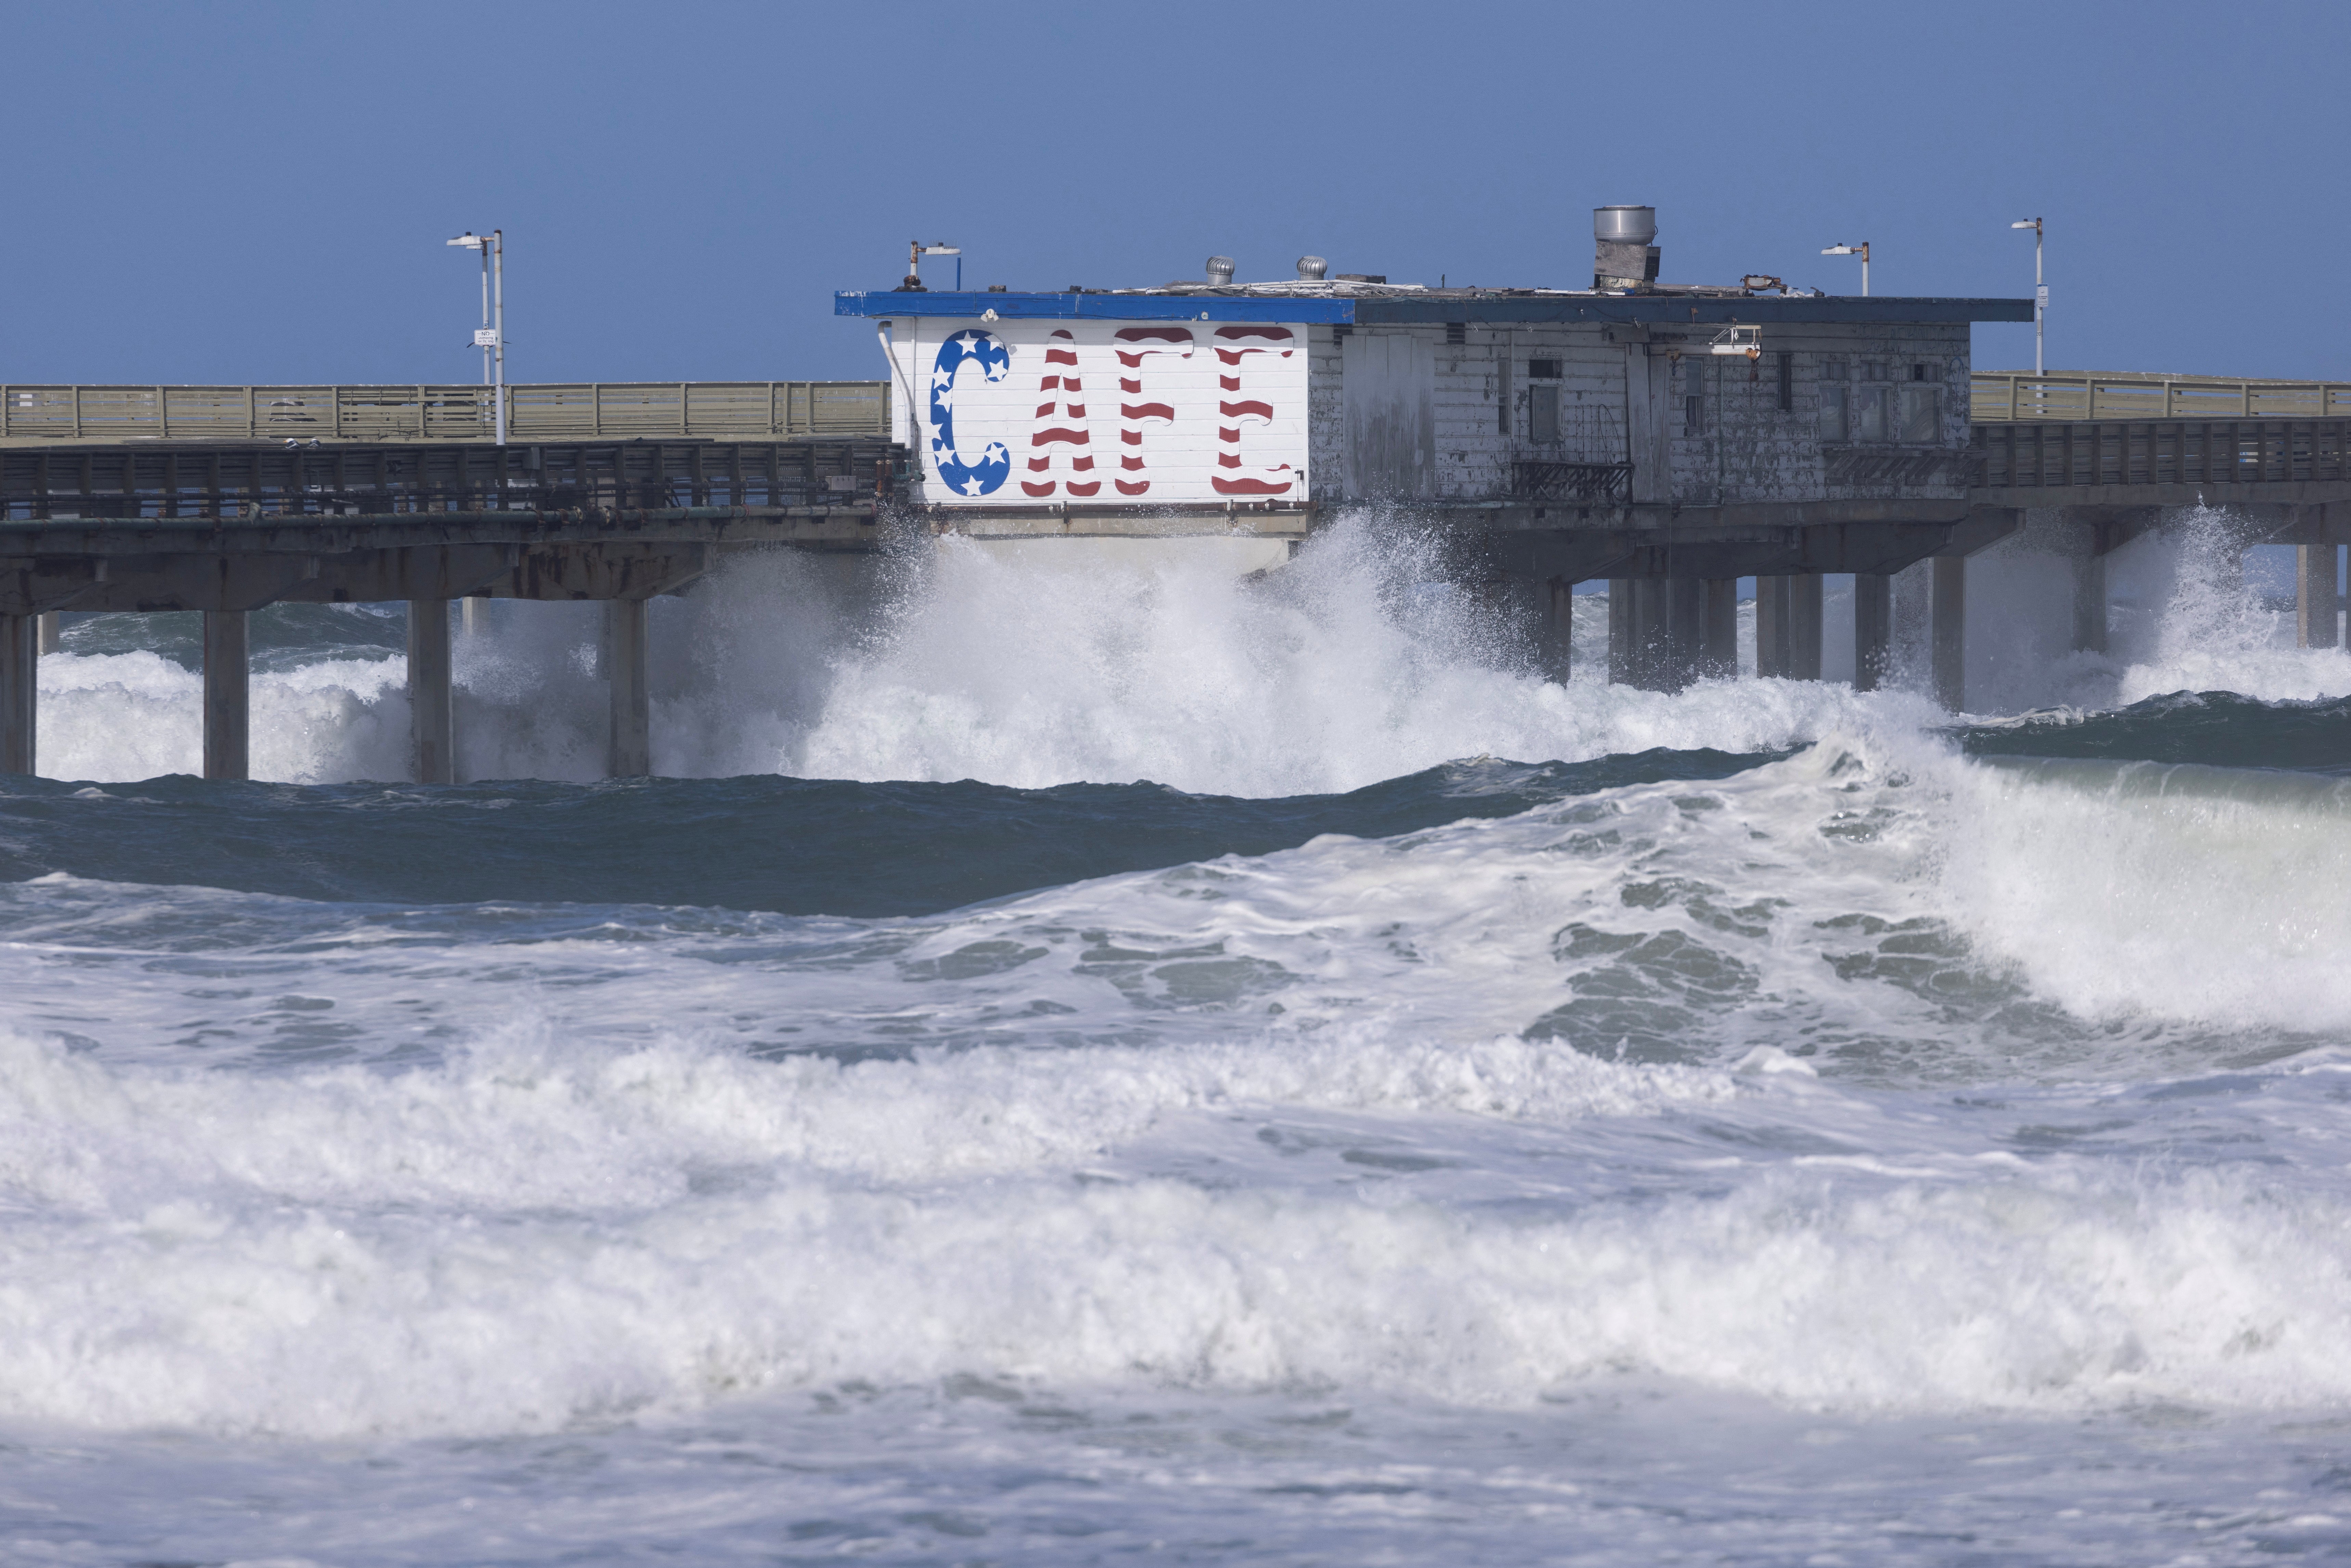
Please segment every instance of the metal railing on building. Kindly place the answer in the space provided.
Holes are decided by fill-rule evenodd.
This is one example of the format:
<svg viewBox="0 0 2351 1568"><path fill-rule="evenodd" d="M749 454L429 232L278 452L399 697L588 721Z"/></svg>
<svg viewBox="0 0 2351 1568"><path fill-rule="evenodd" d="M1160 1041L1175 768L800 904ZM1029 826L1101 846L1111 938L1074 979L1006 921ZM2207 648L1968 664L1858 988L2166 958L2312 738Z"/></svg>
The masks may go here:
<svg viewBox="0 0 2351 1568"><path fill-rule="evenodd" d="M1599 464L1520 460L1512 464L1511 494L1518 498L1583 505L1620 505L1629 495L1632 464Z"/></svg>
<svg viewBox="0 0 2351 1568"><path fill-rule="evenodd" d="M478 385L131 386L0 384L0 443L142 441L492 442L495 438L493 392ZM666 437L740 441L889 434L889 383L878 382L532 383L507 387L509 444Z"/></svg>
<svg viewBox="0 0 2351 1568"><path fill-rule="evenodd" d="M1970 379L1970 418L1977 423L2031 420L2117 421L2168 419L2301 419L2351 416L2351 383L2173 377L2150 374L1974 372Z"/></svg>

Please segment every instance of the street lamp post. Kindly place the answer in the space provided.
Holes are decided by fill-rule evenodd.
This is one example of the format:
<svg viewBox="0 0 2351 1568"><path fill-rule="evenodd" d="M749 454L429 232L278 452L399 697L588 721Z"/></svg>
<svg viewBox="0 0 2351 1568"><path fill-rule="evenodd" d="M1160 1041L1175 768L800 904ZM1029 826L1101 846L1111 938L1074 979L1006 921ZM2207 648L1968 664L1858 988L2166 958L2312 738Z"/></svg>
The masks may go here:
<svg viewBox="0 0 2351 1568"><path fill-rule="evenodd" d="M2041 217L2011 223L2011 229L2032 229L2035 235L2035 295L2034 298L2035 351L2035 376L2043 374L2043 328L2048 290L2043 281L2043 222Z"/></svg>
<svg viewBox="0 0 2351 1568"><path fill-rule="evenodd" d="M446 242L449 246L475 250L481 256L483 270L482 327L475 331L474 342L484 350L484 384L492 388L496 443L504 447L507 438L507 401L504 395L503 272L502 230L494 230L490 235L477 235L469 231Z"/></svg>
<svg viewBox="0 0 2351 1568"><path fill-rule="evenodd" d="M1869 242L1863 242L1857 246L1845 245L1840 242L1823 249L1821 255L1857 256L1861 258L1862 271L1862 293L1865 298L1870 295L1869 270L1871 249Z"/></svg>

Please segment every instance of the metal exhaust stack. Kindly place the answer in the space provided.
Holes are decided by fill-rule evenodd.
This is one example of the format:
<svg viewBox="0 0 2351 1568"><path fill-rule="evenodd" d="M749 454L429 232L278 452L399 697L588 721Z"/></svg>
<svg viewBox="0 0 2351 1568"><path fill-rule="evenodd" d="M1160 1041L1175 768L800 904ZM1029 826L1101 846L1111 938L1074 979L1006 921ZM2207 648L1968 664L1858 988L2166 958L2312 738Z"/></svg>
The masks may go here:
<svg viewBox="0 0 2351 1568"><path fill-rule="evenodd" d="M1654 207L1624 204L1593 209L1595 247L1594 290L1644 292L1654 286L1658 276L1659 250L1653 242L1657 235Z"/></svg>
<svg viewBox="0 0 2351 1568"><path fill-rule="evenodd" d="M1214 286L1229 286L1234 278L1235 263L1231 257L1221 256L1212 256L1206 263L1207 282Z"/></svg>

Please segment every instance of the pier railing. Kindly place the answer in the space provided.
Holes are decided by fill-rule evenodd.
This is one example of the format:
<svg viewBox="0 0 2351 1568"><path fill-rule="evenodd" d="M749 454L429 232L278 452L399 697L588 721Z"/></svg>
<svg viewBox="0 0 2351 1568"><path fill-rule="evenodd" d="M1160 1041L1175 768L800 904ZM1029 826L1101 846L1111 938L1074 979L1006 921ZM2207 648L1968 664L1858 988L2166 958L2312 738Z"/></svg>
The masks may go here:
<svg viewBox="0 0 2351 1568"><path fill-rule="evenodd" d="M2147 486L2300 486L2351 483L2351 420L2246 421L2217 420L2196 422L1978 422L1971 434L1970 484L1978 490L2023 492ZM2308 498L2282 493L2281 500Z"/></svg>
<svg viewBox="0 0 2351 1568"><path fill-rule="evenodd" d="M1977 371L1971 375L1970 418L1976 423L2040 420L2066 421L2137 421L2161 419L2303 419L2351 416L2351 383L2172 377L2153 374L2057 372L2041 375Z"/></svg>
<svg viewBox="0 0 2351 1568"><path fill-rule="evenodd" d="M489 442L496 438L492 388L475 385L381 385L243 386L0 384L0 443L149 441ZM507 387L509 444L679 437L734 441L888 435L890 422L889 383L878 382L528 383Z"/></svg>

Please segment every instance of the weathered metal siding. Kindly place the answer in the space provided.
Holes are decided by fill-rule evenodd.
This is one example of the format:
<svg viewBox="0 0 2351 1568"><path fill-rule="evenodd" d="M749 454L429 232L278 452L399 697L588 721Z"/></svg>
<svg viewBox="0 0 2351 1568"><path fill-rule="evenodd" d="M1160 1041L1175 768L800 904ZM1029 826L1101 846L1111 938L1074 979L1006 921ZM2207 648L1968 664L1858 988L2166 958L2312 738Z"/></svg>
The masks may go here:
<svg viewBox="0 0 2351 1568"><path fill-rule="evenodd" d="M1459 344L1444 343L1442 329L1424 329L1437 343L1437 497L1453 500L1493 500L1510 493L1513 463L1524 460L1586 464L1624 463L1629 451L1625 353L1596 325L1489 326L1467 325ZM1529 425L1529 409L1538 385L1557 390L1560 440L1535 442ZM1533 360L1559 361L1560 379L1532 382L1529 366ZM1505 432L1502 407L1508 402L1510 428Z"/></svg>
<svg viewBox="0 0 2351 1568"><path fill-rule="evenodd" d="M1606 327L1598 324L1467 325L1454 343L1440 326L1353 328L1358 336L1409 334L1434 354L1435 474L1424 495L1449 502L1495 501L1511 497L1517 463L1635 464L1633 497L1687 507L1813 500L1942 498L1963 496L1968 421L1968 329L1962 324L1789 326L1767 333L1760 360L1709 352L1715 329ZM1883 438L1824 440L1820 421L1823 385L1844 387L1851 402L1884 395L1888 426ZM1924 392L1936 399L1933 438L1906 441L1899 427L1903 399ZM1557 440L1536 440L1531 413L1539 390L1557 399ZM1790 407L1780 408L1779 355L1790 355ZM1532 379L1531 363L1555 361L1558 378ZM1360 458L1343 472L1370 472Z"/></svg>
<svg viewBox="0 0 2351 1568"><path fill-rule="evenodd" d="M1827 499L1955 498L1964 494L1963 456L1969 428L1964 402L1968 365L1967 329L1936 324L1896 329L1814 324L1767 334L1760 360L1708 353L1710 333L1654 334L1650 351L1662 355L1672 371L1673 500L1683 507ZM1904 397L1931 392L1938 405L1931 440L1904 440L1899 418ZM1848 397L1848 429L1844 441L1825 439L1821 422L1824 387L1842 387ZM1887 428L1879 438L1865 440L1856 425L1862 399L1885 397ZM1790 354L1791 408L1779 407L1778 355ZM1696 421L1691 420L1689 371L1698 366ZM1924 382L1912 379L1917 365L1927 370Z"/></svg>
<svg viewBox="0 0 2351 1568"><path fill-rule="evenodd" d="M1328 494L1345 490L1346 458L1343 417L1343 337L1350 329L1317 323L1308 327L1308 468L1316 487Z"/></svg>

